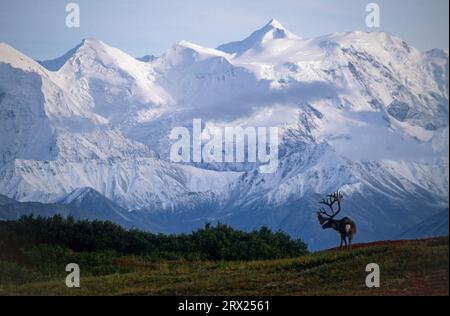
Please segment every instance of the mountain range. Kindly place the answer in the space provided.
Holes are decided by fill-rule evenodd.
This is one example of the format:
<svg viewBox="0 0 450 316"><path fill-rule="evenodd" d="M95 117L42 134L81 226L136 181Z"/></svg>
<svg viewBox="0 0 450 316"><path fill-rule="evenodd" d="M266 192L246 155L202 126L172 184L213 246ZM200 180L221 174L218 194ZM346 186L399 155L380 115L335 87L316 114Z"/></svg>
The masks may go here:
<svg viewBox="0 0 450 316"><path fill-rule="evenodd" d="M383 32L347 32L306 39L291 33L279 21L273 20L242 40L221 45L214 49L181 40L158 57L152 55L136 58L99 40L87 39L55 60L36 61L4 43L0 43L0 194L0 219L10 219L30 212L47 215L58 212L80 218L111 220L124 226L169 233L189 231L210 222L222 222L247 230L266 225L301 238L313 249L335 246L338 240L335 232L323 231L317 221L315 212L325 194L339 189L344 194L342 215L356 220L358 231L355 241L360 241L448 234L448 220L449 80L448 51L439 49L421 52L394 35ZM275 173L263 174L258 171L258 163L175 163L170 161L170 131L179 125L191 129L193 118L202 118L206 137L213 127L238 126L279 127L279 167Z"/></svg>

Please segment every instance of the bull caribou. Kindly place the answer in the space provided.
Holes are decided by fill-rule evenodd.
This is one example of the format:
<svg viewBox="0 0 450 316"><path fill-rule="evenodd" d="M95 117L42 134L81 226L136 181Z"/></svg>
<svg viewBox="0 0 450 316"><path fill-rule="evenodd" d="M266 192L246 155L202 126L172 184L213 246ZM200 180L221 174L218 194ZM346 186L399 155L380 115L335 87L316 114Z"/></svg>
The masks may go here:
<svg viewBox="0 0 450 316"><path fill-rule="evenodd" d="M317 211L317 215L319 222L323 229L327 229L331 228L337 231L340 235L341 240L340 243L341 250L344 242L347 249L351 249L351 246L353 238L356 233L356 225L354 221L347 217L338 220L334 218L338 215L341 210L341 202L344 196L338 191L327 195L327 198L322 199L319 203L327 207L329 210L328 212L323 206Z"/></svg>

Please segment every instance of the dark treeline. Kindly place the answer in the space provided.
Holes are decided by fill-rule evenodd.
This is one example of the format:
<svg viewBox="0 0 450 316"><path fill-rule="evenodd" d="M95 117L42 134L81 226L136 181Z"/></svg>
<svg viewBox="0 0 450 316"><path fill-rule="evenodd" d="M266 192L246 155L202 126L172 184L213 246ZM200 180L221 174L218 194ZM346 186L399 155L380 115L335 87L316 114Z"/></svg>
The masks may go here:
<svg viewBox="0 0 450 316"><path fill-rule="evenodd" d="M57 215L49 218L25 216L16 221L6 221L0 222L0 260L20 260L22 250L44 245L55 246L77 252L97 252L112 251L120 255L137 255L146 257L150 259L225 260L250 260L295 257L307 253L307 245L300 240L294 240L288 235L282 232L273 232L266 227L250 232L239 231L223 224L212 226L208 224L203 228L188 234L167 235L150 233L137 230L127 230L111 222L95 221L77 221L70 217L65 218Z"/></svg>

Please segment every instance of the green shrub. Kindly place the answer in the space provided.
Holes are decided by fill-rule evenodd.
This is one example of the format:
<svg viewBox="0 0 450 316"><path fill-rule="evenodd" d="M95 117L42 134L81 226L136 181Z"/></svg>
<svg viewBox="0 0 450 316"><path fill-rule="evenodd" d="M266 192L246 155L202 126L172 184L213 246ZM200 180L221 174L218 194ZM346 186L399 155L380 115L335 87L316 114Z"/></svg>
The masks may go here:
<svg viewBox="0 0 450 316"><path fill-rule="evenodd" d="M4 261L0 261L0 284L22 284L26 283L31 282L42 277L38 272L32 270L26 267L19 265L15 262Z"/></svg>
<svg viewBox="0 0 450 316"><path fill-rule="evenodd" d="M86 260L90 260L92 265L108 265L113 257L120 255L140 255L152 260L164 259L171 260L185 259L190 260L206 259L211 260L243 260L274 259L299 256L308 253L306 244L300 240L292 240L290 236L280 231L275 233L266 227L250 232L245 232L220 223L213 227L208 224L203 228L188 234L169 235L157 234L135 230L127 230L111 222L93 221L75 221L72 217L64 218L57 215L49 218L25 216L16 221L0 222L0 259L20 261L26 264L38 263L54 268L51 263L58 262L66 262L73 256L68 250L75 252L100 253L98 254L86 254ZM83 260L83 256L77 259Z"/></svg>

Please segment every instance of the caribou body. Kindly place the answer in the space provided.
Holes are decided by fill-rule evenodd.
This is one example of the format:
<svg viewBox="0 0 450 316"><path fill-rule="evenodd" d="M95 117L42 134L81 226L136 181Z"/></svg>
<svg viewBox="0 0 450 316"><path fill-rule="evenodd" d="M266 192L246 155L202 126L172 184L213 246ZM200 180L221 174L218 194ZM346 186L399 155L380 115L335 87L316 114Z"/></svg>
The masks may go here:
<svg viewBox="0 0 450 316"><path fill-rule="evenodd" d="M328 229L330 228L336 230L340 235L341 240L340 243L340 248L342 248L344 243L347 249L351 249L351 246L353 238L356 233L356 225L354 221L347 217L345 217L339 220L334 219L336 215L338 215L341 210L341 201L343 197L339 191L329 195L319 203L328 207L330 211L326 211L323 207L318 210L317 214L319 222L323 229ZM335 210L334 205L338 205Z"/></svg>

